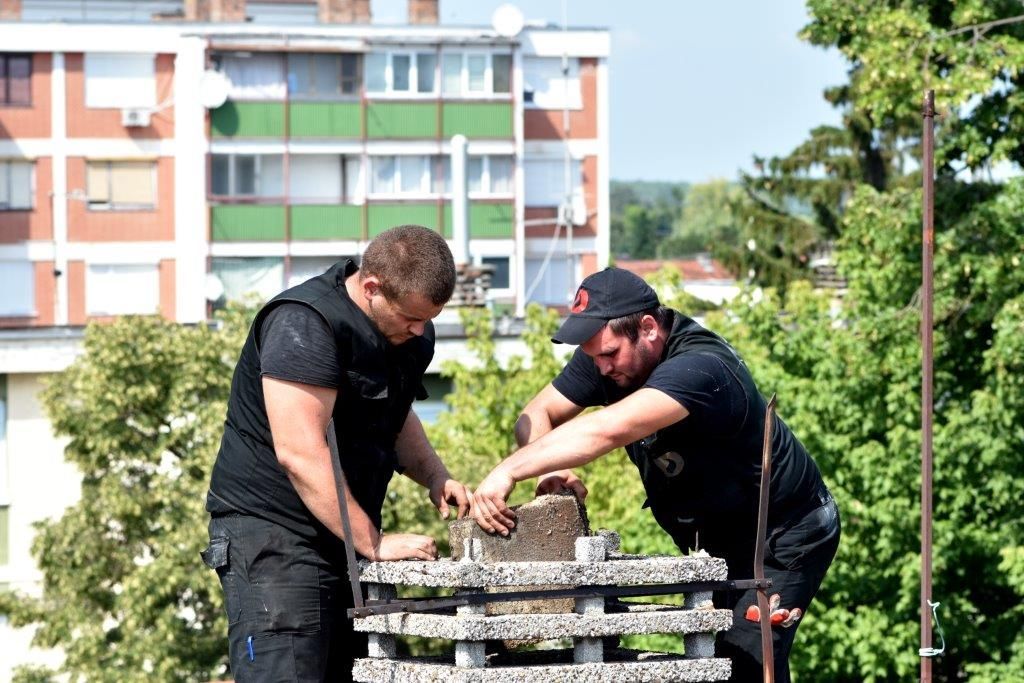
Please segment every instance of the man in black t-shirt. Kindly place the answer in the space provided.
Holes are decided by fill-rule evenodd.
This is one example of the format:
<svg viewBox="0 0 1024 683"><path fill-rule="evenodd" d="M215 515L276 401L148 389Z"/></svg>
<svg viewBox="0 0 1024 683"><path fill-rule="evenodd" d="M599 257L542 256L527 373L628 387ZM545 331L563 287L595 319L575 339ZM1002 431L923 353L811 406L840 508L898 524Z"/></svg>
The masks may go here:
<svg viewBox="0 0 1024 683"><path fill-rule="evenodd" d="M514 428L520 449L494 468L473 494L473 514L484 530L506 534L515 526L515 514L504 503L517 482L546 474L536 488L540 494L568 487L584 498L587 488L567 468L581 466L623 445L639 471L653 515L682 551L699 548L727 560L730 579L752 578L766 405L743 361L725 341L678 312L661 307L654 291L639 276L611 267L585 279L578 290L570 314L552 341L579 345L562 372L527 405ZM838 512L816 465L788 427L778 416L774 417L765 574L771 581L775 681L789 681L788 657L795 632L837 550L840 532ZM716 640L717 655L732 659L734 681L761 680L762 658L755 590L715 594L716 606L734 611L734 625ZM605 406L601 410L580 416L590 406Z"/></svg>
<svg viewBox="0 0 1024 683"><path fill-rule="evenodd" d="M381 533L381 510L391 476L398 470L422 485L444 518L455 505L461 518L469 509L469 492L451 476L429 443L411 404L417 398L426 398L421 379L433 355L434 337L432 322L454 291L455 271L452 255L440 234L420 226L399 226L377 236L364 251L361 270L350 259L273 298L256 316L234 372L224 432L207 497L210 543L202 559L219 574L229 623L230 672L236 681L351 681L353 657L366 654L366 634L355 634L344 610L353 604L344 548L347 541L359 556L374 560L437 559L435 540L421 534ZM333 427L347 484L346 499L353 537L345 539L326 432Z"/></svg>

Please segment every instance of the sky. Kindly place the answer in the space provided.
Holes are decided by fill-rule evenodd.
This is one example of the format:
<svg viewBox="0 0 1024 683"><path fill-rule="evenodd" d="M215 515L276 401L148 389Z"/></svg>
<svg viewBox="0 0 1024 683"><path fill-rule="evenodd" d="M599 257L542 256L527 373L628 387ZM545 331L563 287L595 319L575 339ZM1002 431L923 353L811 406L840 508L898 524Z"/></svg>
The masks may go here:
<svg viewBox="0 0 1024 683"><path fill-rule="evenodd" d="M808 21L803 0L520 0L515 3L528 19L545 19L560 24L565 1L569 26L609 28L612 44L609 62L611 175L614 179L700 182L716 178L735 179L740 169L751 170L753 156L783 155L803 141L813 126L839 122L839 114L822 99L823 88L844 82L846 65L838 51L825 51L798 40L797 33ZM489 26L492 13L505 0L440 0L441 24ZM406 0L371 0L374 23L399 24L406 23Z"/></svg>

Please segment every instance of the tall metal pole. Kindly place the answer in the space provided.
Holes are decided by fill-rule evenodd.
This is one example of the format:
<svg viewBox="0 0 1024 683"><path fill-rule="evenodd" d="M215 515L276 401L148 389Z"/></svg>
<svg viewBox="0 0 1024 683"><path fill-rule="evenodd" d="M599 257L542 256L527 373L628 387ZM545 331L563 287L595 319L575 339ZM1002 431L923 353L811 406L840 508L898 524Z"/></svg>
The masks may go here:
<svg viewBox="0 0 1024 683"><path fill-rule="evenodd" d="M470 261L469 244L467 154L468 139L463 135L457 134L451 138L451 159L450 163L452 183L452 236L454 260L457 266L466 266Z"/></svg>
<svg viewBox="0 0 1024 683"><path fill-rule="evenodd" d="M924 127L922 173L923 177L922 306L921 336L922 340L922 381L921 536L922 541L921 562L922 568L920 610L921 644L921 681L927 683L932 680L932 658L926 654L932 647L932 634L930 602L932 597L932 471L933 363L933 268L934 232L934 90L928 90L925 95L923 110Z"/></svg>

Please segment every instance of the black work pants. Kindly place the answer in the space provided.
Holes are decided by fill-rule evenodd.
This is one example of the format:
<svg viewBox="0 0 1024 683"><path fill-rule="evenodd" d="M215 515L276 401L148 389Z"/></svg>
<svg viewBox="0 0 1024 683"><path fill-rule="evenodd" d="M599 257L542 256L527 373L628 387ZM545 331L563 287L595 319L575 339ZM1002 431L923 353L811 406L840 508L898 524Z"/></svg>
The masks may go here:
<svg viewBox="0 0 1024 683"><path fill-rule="evenodd" d="M234 515L212 518L209 525L210 545L203 557L206 564L217 571L224 594L224 602L229 624L228 632L231 675L240 683L351 681L353 660L367 655L366 635L354 632L345 612L353 603L344 560L324 557L309 541L276 524L250 516Z"/></svg>
<svg viewBox="0 0 1024 683"><path fill-rule="evenodd" d="M836 553L840 539L841 525L835 501L825 493L823 504L768 532L764 564L765 576L773 582L767 594L780 594L780 608L790 609L799 608L805 615ZM720 633L716 640L716 655L732 659L732 681L751 682L763 680L763 661L760 624L744 618L748 607L757 604L757 591L752 590L715 593L714 601L717 608L732 609L734 618L731 629ZM772 626L773 658L776 683L790 683L789 656L800 621L788 626ZM753 579L753 547L726 554L730 579Z"/></svg>

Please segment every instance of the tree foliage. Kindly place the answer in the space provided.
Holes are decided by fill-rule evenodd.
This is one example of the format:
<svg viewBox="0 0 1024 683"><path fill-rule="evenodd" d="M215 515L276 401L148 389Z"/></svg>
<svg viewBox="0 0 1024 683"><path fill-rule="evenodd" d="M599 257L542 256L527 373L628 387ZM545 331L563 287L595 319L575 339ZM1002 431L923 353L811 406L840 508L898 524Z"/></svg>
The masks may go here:
<svg viewBox="0 0 1024 683"><path fill-rule="evenodd" d="M62 648L66 658L61 672L70 680L111 681L135 680L204 681L219 676L226 658L225 626L217 577L200 562L199 553L206 545L204 496L222 427L232 369L250 317L246 310L230 309L220 328L182 326L154 317L124 317L109 325L91 325L85 333L84 352L68 369L50 382L42 398L56 434L69 438L64 457L82 473L81 498L57 520L40 522L32 550L44 578L41 598L2 594L0 608L15 626L36 624L35 645ZM19 680L47 680L52 673L33 666L20 671Z"/></svg>

